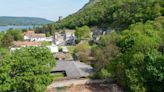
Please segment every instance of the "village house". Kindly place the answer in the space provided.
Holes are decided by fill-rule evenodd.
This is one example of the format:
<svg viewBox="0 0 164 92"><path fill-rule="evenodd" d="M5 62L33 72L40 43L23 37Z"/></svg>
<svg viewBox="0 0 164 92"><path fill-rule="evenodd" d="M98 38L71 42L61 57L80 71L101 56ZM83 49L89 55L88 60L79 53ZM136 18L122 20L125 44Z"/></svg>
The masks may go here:
<svg viewBox="0 0 164 92"><path fill-rule="evenodd" d="M11 50L9 51L14 51L23 47L37 46L41 46L41 42L27 41L15 41L17 42L13 42L13 47L9 49ZM54 54L59 52L58 46L52 45L48 46L46 46L51 52L52 53Z"/></svg>
<svg viewBox="0 0 164 92"><path fill-rule="evenodd" d="M41 43L40 42L36 42L24 41L17 41L13 42L13 47L9 49L11 50L9 51L14 51L23 47L36 46L41 46Z"/></svg>
<svg viewBox="0 0 164 92"><path fill-rule="evenodd" d="M58 46L64 46L65 45L64 34L56 32L54 36L54 44Z"/></svg>
<svg viewBox="0 0 164 92"><path fill-rule="evenodd" d="M37 33L33 32L35 31L28 31L24 33L24 40L29 41L51 41L49 42L53 41L53 37L46 37L46 35L45 34Z"/></svg>
<svg viewBox="0 0 164 92"><path fill-rule="evenodd" d="M71 45L75 45L75 38L76 40L75 34L75 30L67 30L69 29L66 30L62 33L60 33L56 32L54 36L54 43L59 46Z"/></svg>
<svg viewBox="0 0 164 92"><path fill-rule="evenodd" d="M59 51L58 46L54 45L50 45L52 46L47 46L47 47L51 52L52 53L58 53Z"/></svg>
<svg viewBox="0 0 164 92"><path fill-rule="evenodd" d="M44 34L35 34L31 35L30 41L46 41L46 35Z"/></svg>
<svg viewBox="0 0 164 92"><path fill-rule="evenodd" d="M67 29L66 31L65 29L65 36L64 34L65 38L64 36L66 44L67 45L75 45L75 38L76 40L75 34L75 30L71 30Z"/></svg>
<svg viewBox="0 0 164 92"><path fill-rule="evenodd" d="M40 42L36 42L26 41L15 41L17 42L13 42L15 48L16 47L22 47L35 46L41 46L41 43Z"/></svg>
<svg viewBox="0 0 164 92"><path fill-rule="evenodd" d="M31 30L28 31L23 33L24 39L25 40L30 40L32 35L36 33L35 32Z"/></svg>

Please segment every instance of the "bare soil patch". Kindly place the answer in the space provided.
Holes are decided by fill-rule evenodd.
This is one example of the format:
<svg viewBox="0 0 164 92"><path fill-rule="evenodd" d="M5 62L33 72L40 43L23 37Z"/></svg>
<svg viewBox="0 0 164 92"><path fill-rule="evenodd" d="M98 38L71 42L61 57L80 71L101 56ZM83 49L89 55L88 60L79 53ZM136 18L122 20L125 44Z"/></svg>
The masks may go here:
<svg viewBox="0 0 164 92"><path fill-rule="evenodd" d="M122 88L117 85L118 84L110 83L105 83L107 84L103 83L105 84L97 84L83 85L79 85L75 86L73 85L70 87L54 88L56 89L50 89L46 92L125 92L121 89Z"/></svg>

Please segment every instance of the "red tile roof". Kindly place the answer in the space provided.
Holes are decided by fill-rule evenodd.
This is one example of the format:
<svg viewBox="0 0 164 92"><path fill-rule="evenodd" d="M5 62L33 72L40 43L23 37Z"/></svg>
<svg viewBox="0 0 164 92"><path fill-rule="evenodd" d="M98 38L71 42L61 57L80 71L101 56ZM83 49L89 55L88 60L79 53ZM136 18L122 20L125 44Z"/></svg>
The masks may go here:
<svg viewBox="0 0 164 92"><path fill-rule="evenodd" d="M14 46L18 47L27 46L40 46L42 44L40 42L36 42L24 41L16 41L15 43L14 41Z"/></svg>
<svg viewBox="0 0 164 92"><path fill-rule="evenodd" d="M43 38L47 36L44 34L32 34L31 37L36 38Z"/></svg>
<svg viewBox="0 0 164 92"><path fill-rule="evenodd" d="M30 30L26 32L25 31L24 35L31 35L36 33L32 30Z"/></svg>
<svg viewBox="0 0 164 92"><path fill-rule="evenodd" d="M35 38L42 38L47 36L44 34L36 34L34 31L30 30L24 33L25 36L29 36Z"/></svg>

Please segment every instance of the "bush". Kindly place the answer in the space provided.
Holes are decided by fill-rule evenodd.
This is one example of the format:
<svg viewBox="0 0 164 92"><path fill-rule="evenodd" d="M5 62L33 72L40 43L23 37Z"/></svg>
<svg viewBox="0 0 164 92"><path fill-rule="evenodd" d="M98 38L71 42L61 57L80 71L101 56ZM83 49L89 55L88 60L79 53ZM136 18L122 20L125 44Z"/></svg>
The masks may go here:
<svg viewBox="0 0 164 92"><path fill-rule="evenodd" d="M106 79L110 77L110 73L107 71L109 70L107 70L103 68L104 69L102 69L98 72L94 73L92 77L94 79Z"/></svg>

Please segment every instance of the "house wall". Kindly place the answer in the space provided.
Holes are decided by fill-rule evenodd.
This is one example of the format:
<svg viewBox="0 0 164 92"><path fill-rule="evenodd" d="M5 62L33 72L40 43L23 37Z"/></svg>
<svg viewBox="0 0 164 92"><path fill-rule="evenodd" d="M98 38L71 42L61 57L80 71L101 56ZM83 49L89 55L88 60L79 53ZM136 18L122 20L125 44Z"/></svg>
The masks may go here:
<svg viewBox="0 0 164 92"><path fill-rule="evenodd" d="M24 40L30 40L30 37L28 36L24 36Z"/></svg>
<svg viewBox="0 0 164 92"><path fill-rule="evenodd" d="M46 41L46 37L44 38L32 38L29 40L34 41Z"/></svg>
<svg viewBox="0 0 164 92"><path fill-rule="evenodd" d="M47 46L48 48L51 52L51 53L55 53L59 52L59 50L57 46Z"/></svg>

